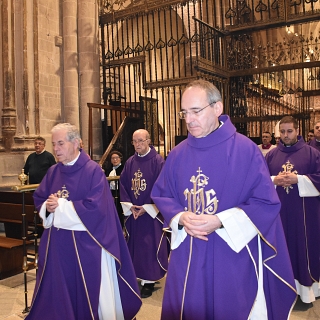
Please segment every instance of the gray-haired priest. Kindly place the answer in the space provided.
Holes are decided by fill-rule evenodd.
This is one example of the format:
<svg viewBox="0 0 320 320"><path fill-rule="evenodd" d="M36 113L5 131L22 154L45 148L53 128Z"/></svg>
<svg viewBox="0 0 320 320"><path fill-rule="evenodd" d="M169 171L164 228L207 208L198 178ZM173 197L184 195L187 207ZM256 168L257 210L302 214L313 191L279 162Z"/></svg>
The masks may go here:
<svg viewBox="0 0 320 320"><path fill-rule="evenodd" d="M52 144L58 163L50 168L38 188L34 193L35 204L40 212L45 230L42 236L39 248L39 269L31 309L27 319L66 320L87 320L91 319L108 320L114 320L133 319L141 307L141 301L134 271L112 196L104 173L98 164L89 159L88 155L80 148L80 136L76 127L65 123L56 125L52 130Z"/></svg>

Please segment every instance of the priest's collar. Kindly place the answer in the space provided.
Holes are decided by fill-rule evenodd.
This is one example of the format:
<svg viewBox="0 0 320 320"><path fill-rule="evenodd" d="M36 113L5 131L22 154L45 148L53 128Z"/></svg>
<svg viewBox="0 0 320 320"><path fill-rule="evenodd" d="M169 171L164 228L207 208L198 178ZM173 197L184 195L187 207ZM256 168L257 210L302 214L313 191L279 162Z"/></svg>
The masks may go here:
<svg viewBox="0 0 320 320"><path fill-rule="evenodd" d="M224 123L223 122L219 120L219 126L213 130L213 131L208 134L209 136L211 134L220 128Z"/></svg>
<svg viewBox="0 0 320 320"><path fill-rule="evenodd" d="M150 146L148 150L145 154L141 155L137 153L138 157L144 157L150 153L151 149Z"/></svg>
<svg viewBox="0 0 320 320"><path fill-rule="evenodd" d="M231 137L236 133L236 129L232 123L228 115L221 115L219 118L219 127L214 130L209 134L205 137L197 138L193 136L189 133L188 135L187 142L190 146L197 148L206 148L208 147L217 145L227 140Z"/></svg>
<svg viewBox="0 0 320 320"><path fill-rule="evenodd" d="M113 166L113 169L116 169L121 166L121 162L119 165L115 166Z"/></svg>
<svg viewBox="0 0 320 320"><path fill-rule="evenodd" d="M77 157L75 159L65 165L67 166L71 166L75 164L75 163L78 159L80 155L80 152L79 152Z"/></svg>
<svg viewBox="0 0 320 320"><path fill-rule="evenodd" d="M286 145L288 144L283 143L284 146L287 147L291 147L295 145L298 141L298 140L292 144Z"/></svg>
<svg viewBox="0 0 320 320"><path fill-rule="evenodd" d="M302 136L298 136L298 138L297 142L292 145L288 146L284 145L282 141L279 143L278 148L282 151L288 153L294 152L306 146L306 144Z"/></svg>

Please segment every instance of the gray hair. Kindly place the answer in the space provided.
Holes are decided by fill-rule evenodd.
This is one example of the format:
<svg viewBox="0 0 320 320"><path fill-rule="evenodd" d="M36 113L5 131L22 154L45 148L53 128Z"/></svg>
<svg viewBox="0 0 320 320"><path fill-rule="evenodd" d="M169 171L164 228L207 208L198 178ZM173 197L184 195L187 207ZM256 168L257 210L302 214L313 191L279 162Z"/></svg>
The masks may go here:
<svg viewBox="0 0 320 320"><path fill-rule="evenodd" d="M219 101L222 102L222 99L220 91L218 90L216 86L215 86L210 82L202 79L198 79L191 82L186 86L185 90L188 88L192 87L196 87L202 89L206 92L208 102L210 103L214 103Z"/></svg>
<svg viewBox="0 0 320 320"><path fill-rule="evenodd" d="M51 133L53 133L62 130L66 131L66 139L71 142L73 142L76 140L78 140L79 145L81 139L79 131L76 126L69 123L59 123L52 128Z"/></svg>

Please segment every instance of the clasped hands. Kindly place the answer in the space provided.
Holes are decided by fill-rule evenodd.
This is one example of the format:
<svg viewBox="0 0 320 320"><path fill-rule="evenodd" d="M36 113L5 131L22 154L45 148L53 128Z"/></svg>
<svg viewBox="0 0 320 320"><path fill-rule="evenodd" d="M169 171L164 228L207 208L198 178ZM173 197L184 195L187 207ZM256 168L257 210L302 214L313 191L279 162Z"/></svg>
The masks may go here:
<svg viewBox="0 0 320 320"><path fill-rule="evenodd" d="M130 210L132 213L135 220L138 219L139 216L143 215L146 211L143 207L144 206L140 206L134 205L130 208Z"/></svg>
<svg viewBox="0 0 320 320"><path fill-rule="evenodd" d="M208 235L221 227L222 224L220 220L216 215L212 215L204 214L198 215L190 211L186 211L181 215L179 220L179 224L184 226L185 231L191 236L198 238L205 241L209 241L207 235Z"/></svg>
<svg viewBox="0 0 320 320"><path fill-rule="evenodd" d="M58 198L57 193L53 194L51 194L48 198L46 202L46 210L51 213L55 211L55 210L58 206L59 205L58 202L59 196Z"/></svg>
<svg viewBox="0 0 320 320"><path fill-rule="evenodd" d="M298 182L298 178L296 174L291 172L280 172L276 177L275 175L274 181L273 181L276 186L290 187L293 184L297 184Z"/></svg>

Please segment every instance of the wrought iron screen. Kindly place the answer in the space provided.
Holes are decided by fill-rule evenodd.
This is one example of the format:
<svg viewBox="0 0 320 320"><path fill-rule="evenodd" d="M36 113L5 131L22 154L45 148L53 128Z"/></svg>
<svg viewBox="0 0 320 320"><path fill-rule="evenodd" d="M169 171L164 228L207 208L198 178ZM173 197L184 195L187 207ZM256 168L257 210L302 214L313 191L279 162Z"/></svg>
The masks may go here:
<svg viewBox="0 0 320 320"><path fill-rule="evenodd" d="M153 143L164 156L173 148L178 137L187 135L185 124L177 115L180 108L181 93L186 84L195 78L204 78L214 83L220 90L224 99L225 113L229 114L238 131L250 137L259 137L264 129L273 132L274 125L283 115L292 114L299 119L303 134L315 120L316 112L312 106L317 103L319 92L320 71L318 42L319 32L318 22L320 6L319 2L307 0L303 1L224 0L184 1L183 2L171 1L113 1L101 1L100 25L101 29L101 79L104 103L133 108L142 108L144 112L143 122L146 129L150 131ZM117 122L106 113L106 124L116 130Z"/></svg>

